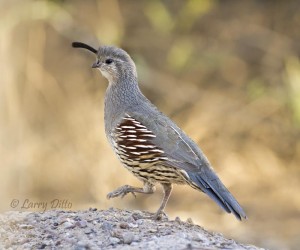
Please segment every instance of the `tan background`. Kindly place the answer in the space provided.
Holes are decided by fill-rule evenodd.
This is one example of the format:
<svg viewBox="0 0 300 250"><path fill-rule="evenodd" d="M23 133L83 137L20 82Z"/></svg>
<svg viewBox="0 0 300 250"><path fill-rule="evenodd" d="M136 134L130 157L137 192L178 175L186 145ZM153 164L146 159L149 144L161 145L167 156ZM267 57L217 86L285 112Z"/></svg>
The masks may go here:
<svg viewBox="0 0 300 250"><path fill-rule="evenodd" d="M224 213L206 196L188 187L179 186L175 188L166 210L172 219L179 215L182 219L192 218L196 222L208 229L215 230L240 241L274 249L298 249L300 242L300 178L299 170L300 156L300 1L212 1L208 0L166 1L59 1L1 0L0 5L0 87L0 208L2 212L11 210L11 202L16 198L20 202L15 209L19 210L25 199L35 202L48 202L48 207L53 199L67 200L72 203L72 209L86 209L91 206L101 209L115 207L156 211L162 196L160 188L153 196L126 197L122 199L106 200L106 193L123 184L140 184L137 180L120 165L106 142L103 124L103 100L107 82L90 66L96 58L86 51L71 49L70 44L75 40L86 42L96 47L101 43L121 46L131 54L137 65L141 88L147 97L182 127L202 148L214 166L220 177L247 211L250 220L240 223L233 216Z"/></svg>

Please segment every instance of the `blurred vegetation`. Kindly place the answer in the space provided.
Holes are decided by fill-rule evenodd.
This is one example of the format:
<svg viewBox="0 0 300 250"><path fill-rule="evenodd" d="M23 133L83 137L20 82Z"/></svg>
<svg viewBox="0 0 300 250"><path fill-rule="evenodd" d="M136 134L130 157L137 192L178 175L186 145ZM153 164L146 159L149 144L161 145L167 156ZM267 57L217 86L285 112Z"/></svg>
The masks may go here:
<svg viewBox="0 0 300 250"><path fill-rule="evenodd" d="M96 47L100 44L114 44L127 50L137 64L141 88L147 97L174 120L199 144L210 160L226 185L245 208L249 217L247 222L240 223L231 216L224 213L207 197L187 187L176 186L166 210L171 217L192 218L198 223L209 229L218 231L242 241L274 249L297 249L300 243L299 232L300 210L300 139L300 1L212 1L208 0L164 1L116 1L48 1L17 0L0 2L0 61L1 77L0 100L0 162L1 166L0 185L1 211L11 210L10 203L12 199L29 199L33 201L47 201L57 198L71 200L74 209L96 206L100 208L115 207L156 211L162 195L159 191L150 196L129 197L107 201L106 193L123 184L140 184L137 180L123 168L113 154L106 141L103 124L103 99L107 83L99 74L90 68L95 58L85 51L75 50L70 47L70 43L75 40L86 42Z"/></svg>

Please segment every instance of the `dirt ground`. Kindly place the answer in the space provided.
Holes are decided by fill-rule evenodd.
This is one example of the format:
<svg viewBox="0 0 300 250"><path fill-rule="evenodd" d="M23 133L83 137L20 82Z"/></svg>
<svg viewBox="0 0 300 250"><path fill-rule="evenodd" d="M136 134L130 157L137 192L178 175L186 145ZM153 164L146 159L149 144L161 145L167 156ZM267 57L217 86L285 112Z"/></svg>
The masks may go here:
<svg viewBox="0 0 300 250"><path fill-rule="evenodd" d="M23 212L11 211L0 215L0 230L1 234L0 249L74 249L78 250L91 249L202 249L206 250L221 249L246 249L250 250L261 249L254 246L241 244L231 239L227 239L218 233L209 232L194 223L189 219L185 222L181 221L178 217L174 220L169 220L165 215L159 222L144 218L149 214L145 212L137 211L130 211L111 208L107 210L97 210L95 207L88 210L77 211L49 210L45 212Z"/></svg>

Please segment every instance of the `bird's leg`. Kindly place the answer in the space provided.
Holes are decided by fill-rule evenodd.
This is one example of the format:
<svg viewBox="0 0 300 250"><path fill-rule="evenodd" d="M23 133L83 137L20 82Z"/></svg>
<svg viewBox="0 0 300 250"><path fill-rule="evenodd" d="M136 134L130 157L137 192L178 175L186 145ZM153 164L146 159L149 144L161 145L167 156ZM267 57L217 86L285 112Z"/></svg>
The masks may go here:
<svg viewBox="0 0 300 250"><path fill-rule="evenodd" d="M163 188L164 192L164 196L160 206L156 213L151 217L155 220L157 220L161 218L161 214L163 213L169 198L171 194L172 188L172 184L170 183L163 183L165 184L161 184Z"/></svg>
<svg viewBox="0 0 300 250"><path fill-rule="evenodd" d="M155 186L152 184L148 182L144 182L144 184L143 188L139 188L127 185L122 186L115 190L107 194L107 198L109 199L121 196L122 199L125 196L129 193L133 194L136 198L136 193L150 194L154 193L155 189Z"/></svg>

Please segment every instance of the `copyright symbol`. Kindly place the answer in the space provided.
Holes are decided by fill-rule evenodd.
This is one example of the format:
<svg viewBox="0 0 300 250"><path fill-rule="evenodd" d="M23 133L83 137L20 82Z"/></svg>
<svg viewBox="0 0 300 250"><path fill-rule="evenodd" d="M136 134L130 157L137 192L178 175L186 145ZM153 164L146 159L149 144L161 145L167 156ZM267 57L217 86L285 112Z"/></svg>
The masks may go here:
<svg viewBox="0 0 300 250"><path fill-rule="evenodd" d="M10 208L16 208L18 206L19 202L19 200L17 199L13 199L11 202L10 206L12 207Z"/></svg>

